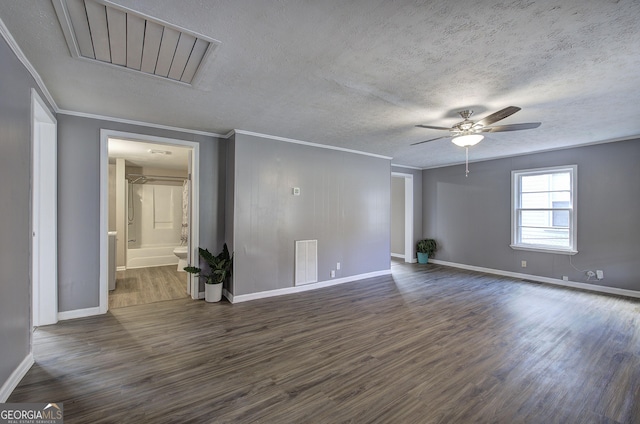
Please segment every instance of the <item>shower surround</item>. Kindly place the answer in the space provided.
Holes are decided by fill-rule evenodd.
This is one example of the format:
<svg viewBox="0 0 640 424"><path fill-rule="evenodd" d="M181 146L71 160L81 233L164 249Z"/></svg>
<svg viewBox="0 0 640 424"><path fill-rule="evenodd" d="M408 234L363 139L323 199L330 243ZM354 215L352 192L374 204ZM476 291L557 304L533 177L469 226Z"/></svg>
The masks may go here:
<svg viewBox="0 0 640 424"><path fill-rule="evenodd" d="M126 268L137 268L177 264L178 259L173 253L173 249L180 244L182 223L182 184L169 182L158 181L141 184L128 184L129 191L127 216L128 224L127 263Z"/></svg>

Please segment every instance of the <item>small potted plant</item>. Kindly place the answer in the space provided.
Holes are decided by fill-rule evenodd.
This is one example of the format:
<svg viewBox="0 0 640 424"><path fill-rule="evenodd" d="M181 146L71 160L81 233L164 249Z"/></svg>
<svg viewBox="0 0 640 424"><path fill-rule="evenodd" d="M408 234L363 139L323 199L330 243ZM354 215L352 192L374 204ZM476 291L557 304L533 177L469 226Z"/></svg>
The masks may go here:
<svg viewBox="0 0 640 424"><path fill-rule="evenodd" d="M206 249L199 248L200 257L207 263L209 270L209 274L203 274L201 268L190 266L184 268L185 271L205 278L205 302L217 302L221 300L222 294L222 287L224 282L231 273L233 265L233 257L229 253L226 243L225 242L222 252L215 256Z"/></svg>
<svg viewBox="0 0 640 424"><path fill-rule="evenodd" d="M433 239L424 239L417 242L417 251L418 263L423 264L428 263L428 258L433 256L437 249L437 242Z"/></svg>

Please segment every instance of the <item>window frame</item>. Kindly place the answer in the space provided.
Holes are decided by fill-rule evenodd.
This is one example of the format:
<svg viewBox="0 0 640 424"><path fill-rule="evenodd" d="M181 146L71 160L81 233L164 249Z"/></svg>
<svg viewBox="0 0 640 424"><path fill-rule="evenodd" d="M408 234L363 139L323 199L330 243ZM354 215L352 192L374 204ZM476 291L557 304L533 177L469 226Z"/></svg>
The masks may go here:
<svg viewBox="0 0 640 424"><path fill-rule="evenodd" d="M570 255L578 254L577 246L577 165L558 166L517 170L511 170L511 243L510 245L511 249ZM552 174L562 172L569 172L570 176L570 190L571 208L550 208L551 211L558 210L569 210L569 238L570 246L567 248L541 244L520 243L519 222L519 212L524 209L520 207L521 195L521 182L523 176Z"/></svg>

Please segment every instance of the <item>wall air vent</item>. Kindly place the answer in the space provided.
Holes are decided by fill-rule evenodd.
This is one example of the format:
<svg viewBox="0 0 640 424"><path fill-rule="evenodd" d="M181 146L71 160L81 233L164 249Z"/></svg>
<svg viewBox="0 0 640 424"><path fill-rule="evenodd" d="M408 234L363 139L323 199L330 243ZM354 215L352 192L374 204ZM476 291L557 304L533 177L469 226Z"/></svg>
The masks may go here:
<svg viewBox="0 0 640 424"><path fill-rule="evenodd" d="M298 241L295 241L295 268L294 283L296 286L318 282L317 271L317 266L318 262L317 257L317 240L302 240Z"/></svg>
<svg viewBox="0 0 640 424"><path fill-rule="evenodd" d="M72 56L151 75L194 86L198 85L203 70L212 57L212 52L221 42L177 27L104 0L52 0Z"/></svg>

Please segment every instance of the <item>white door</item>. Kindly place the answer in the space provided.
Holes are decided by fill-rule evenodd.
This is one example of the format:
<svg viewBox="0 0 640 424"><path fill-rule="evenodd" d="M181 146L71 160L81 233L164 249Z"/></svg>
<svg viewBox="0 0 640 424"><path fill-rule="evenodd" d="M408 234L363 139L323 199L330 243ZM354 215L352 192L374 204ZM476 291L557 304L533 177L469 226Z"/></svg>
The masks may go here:
<svg viewBox="0 0 640 424"><path fill-rule="evenodd" d="M32 110L32 244L32 322L34 327L42 325L55 324L58 320L57 271L57 124L54 117L36 91L32 90L31 106Z"/></svg>

